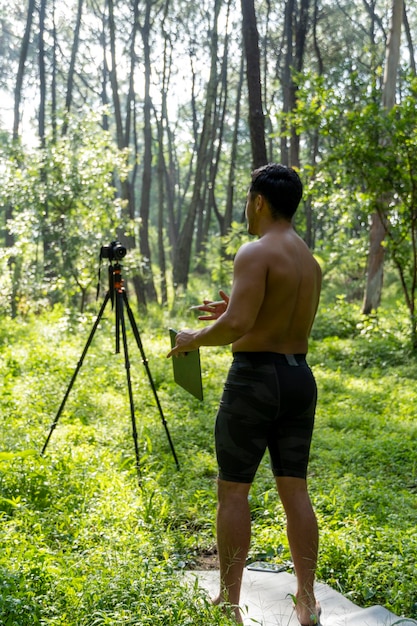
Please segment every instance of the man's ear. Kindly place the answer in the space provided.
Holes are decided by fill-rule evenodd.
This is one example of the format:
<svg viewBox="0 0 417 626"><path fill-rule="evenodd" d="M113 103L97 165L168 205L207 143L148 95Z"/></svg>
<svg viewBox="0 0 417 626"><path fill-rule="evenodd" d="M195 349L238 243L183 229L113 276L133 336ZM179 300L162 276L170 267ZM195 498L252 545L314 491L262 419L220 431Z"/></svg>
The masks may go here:
<svg viewBox="0 0 417 626"><path fill-rule="evenodd" d="M258 193L258 194L256 197L256 202L255 207L256 211L261 211L264 204L265 199L263 195Z"/></svg>

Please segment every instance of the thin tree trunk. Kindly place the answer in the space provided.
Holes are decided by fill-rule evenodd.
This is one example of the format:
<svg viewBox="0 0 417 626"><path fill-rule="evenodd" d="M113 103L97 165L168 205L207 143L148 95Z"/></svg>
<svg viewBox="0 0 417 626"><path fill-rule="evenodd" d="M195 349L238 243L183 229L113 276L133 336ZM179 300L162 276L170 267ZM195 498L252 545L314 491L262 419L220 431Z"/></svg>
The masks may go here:
<svg viewBox="0 0 417 626"><path fill-rule="evenodd" d="M367 286L362 307L362 314L369 314L379 306L381 299L383 279L383 273L385 249L382 245L386 233L380 217L378 213L374 212L371 218L369 245L369 251L367 275Z"/></svg>
<svg viewBox="0 0 417 626"><path fill-rule="evenodd" d="M143 25L139 26L142 37L144 60L144 68L145 88L143 110L143 130L144 138L142 183L140 209L140 216L141 220L139 234L139 241L142 260L142 271L147 301L157 301L157 296L153 278L151 259L151 251L149 241L149 225L150 201L152 174L152 139L151 116L151 98L150 94L151 72L150 47L150 13L152 4L151 0L147 0Z"/></svg>
<svg viewBox="0 0 417 626"><path fill-rule="evenodd" d="M26 16L26 24L21 46L19 58L19 62L14 93L14 107L13 130L13 141L16 143L19 137L20 113L20 106L22 94L23 81L28 50L30 41L31 31L33 20L33 15L36 4L36 0L29 0L28 4L28 8Z"/></svg>
<svg viewBox="0 0 417 626"><path fill-rule="evenodd" d="M406 36L409 53L410 61L410 65L412 72L415 77L416 73L416 62L413 42L411 34L405 2L404 1L403 18L404 28Z"/></svg>
<svg viewBox="0 0 417 626"><path fill-rule="evenodd" d="M67 132L69 119L68 119L72 103L75 69L75 65L79 44L79 37L81 24L83 5L84 0L78 0L76 21L74 31L74 37L72 46L70 63L67 80L67 85L65 103L65 111L66 113L62 129L62 135L65 136Z"/></svg>
<svg viewBox="0 0 417 626"><path fill-rule="evenodd" d="M265 121L262 102L261 75L260 66L259 36L257 26L254 0L241 0L242 14L242 24L243 40L246 59L246 63L249 109L249 123L251 142L253 167L256 168L267 163L267 155L265 137Z"/></svg>
<svg viewBox="0 0 417 626"><path fill-rule="evenodd" d="M52 142L55 146L57 138L57 50L58 48L57 33L55 15L56 15L55 8L55 0L52 0L52 17L53 23L52 30L53 28L52 37L53 42L52 55L51 87L51 120L52 138Z"/></svg>
<svg viewBox="0 0 417 626"><path fill-rule="evenodd" d="M313 33L314 49L317 61L318 67L318 71L319 75L322 75L324 70L324 66L320 48L319 43L319 38L317 33L318 19L319 11L318 4L318 0L314 0L314 6L313 29Z"/></svg>
<svg viewBox="0 0 417 626"><path fill-rule="evenodd" d="M309 248L314 249L315 243L315 231L314 216L311 198L307 198L304 204L304 208L306 219L306 226L305 241ZM318 9L318 0L314 0L313 17L313 22L312 24L314 48L318 65L318 74L321 76L323 72L323 66L317 33ZM319 148L320 134L318 129L316 128L313 135L312 142L312 150L310 160L312 165L313 179L318 156L319 154Z"/></svg>
<svg viewBox="0 0 417 626"><path fill-rule="evenodd" d="M213 117L212 136L210 143L209 166L209 184L205 192L206 200L202 206L206 208L201 212L200 221L200 226L197 230L196 249L196 255L201 256L204 251L208 236L213 211L217 217L220 213L216 201L216 180L222 152L225 120L227 111L228 99L228 73L229 35L226 31L219 82L221 86L221 90L218 96ZM204 267L204 263L202 259L199 260L199 269Z"/></svg>
<svg viewBox="0 0 417 626"><path fill-rule="evenodd" d="M13 145L18 149L19 138L20 116L20 107L22 96L23 82L33 20L33 16L36 4L34 0L29 0L26 16L26 23L20 50L18 67L14 92L14 100L13 123L12 137ZM18 294L18 287L20 282L21 270L21 261L20 257L13 254L8 258L8 268L10 273L12 286L10 314L13 318L17 316ZM8 222L13 219L13 206L11 202L5 206L5 246L10 249L14 246L15 240L14 235L7 226ZM17 158L17 166L19 166L19 161L18 150L16 150Z"/></svg>
<svg viewBox="0 0 417 626"><path fill-rule="evenodd" d="M108 82L108 78L110 75L110 70L107 61L107 49L106 22L105 14L101 15L102 23L102 29L100 37L100 41L102 50L102 62L101 85L101 100L104 111L102 117L102 122L103 130L108 131L109 129L109 116L107 110L107 106L109 103L109 99L107 91Z"/></svg>
<svg viewBox="0 0 417 626"><path fill-rule="evenodd" d="M165 192L166 168L164 156L163 131L162 123L157 120L158 136L158 217L158 261L160 281L161 303L163 306L167 304L168 300L167 280L166 269L166 262L164 240L164 224Z"/></svg>
<svg viewBox="0 0 417 626"><path fill-rule="evenodd" d="M383 243L386 233L385 229L380 217L379 213L375 212L372 216L371 223L368 261L367 278L362 308L362 314L368 314L379 307L381 299L383 280L383 273L385 250ZM393 0L392 9L392 18L390 36L388 41L385 67L382 100L382 107L389 111L394 106L400 50L401 28L404 7L403 0ZM390 198L384 197L378 200L384 205L389 202Z"/></svg>
<svg viewBox="0 0 417 626"><path fill-rule="evenodd" d="M46 0L41 0L39 11L39 27L38 50L39 72L39 84L40 96L38 124L38 129L41 148L45 149L45 119L46 97L46 81L45 58L45 24L46 4Z"/></svg>
<svg viewBox="0 0 417 626"><path fill-rule="evenodd" d="M301 72L304 64L304 55L308 29L309 21L308 22L310 0L300 0L299 18L296 22L295 37L295 58L294 63L296 72ZM290 164L296 167L300 167L300 136L293 126L291 130ZM291 73L290 102L290 110L295 110L297 99L298 87Z"/></svg>
<svg viewBox="0 0 417 626"><path fill-rule="evenodd" d="M295 0L287 0L285 8L284 21L284 36L286 47L285 59L282 74L282 86L283 98L282 111L284 115L281 126L281 162L288 166L290 163L290 159L288 135L288 123L286 117L291 110L292 106L291 83L291 73L293 65L293 46L292 42L293 36L293 16L295 8Z"/></svg>
<svg viewBox="0 0 417 626"><path fill-rule="evenodd" d="M115 120L117 144L120 150L124 149L126 146L123 128L120 99L119 94L119 89L117 73L116 44L116 39L114 13L114 7L113 0L107 0L109 14L108 15L108 21L110 44L111 66L109 69L110 82L112 90L112 94Z"/></svg>
<svg viewBox="0 0 417 626"><path fill-rule="evenodd" d="M285 115L293 111L296 106L298 87L294 77L294 71L301 72L304 64L304 54L309 22L309 12L310 0L300 0L298 8L296 0L287 0L285 11L284 34L286 49L284 64L282 74L283 108L284 118L282 122L281 155L281 159L284 164L299 167L300 163L300 138L294 127L289 125Z"/></svg>
<svg viewBox="0 0 417 626"><path fill-rule="evenodd" d="M46 104L47 96L45 46L45 29L46 7L47 0L41 0L39 10L39 39L38 48L40 101L39 106L38 128L40 143L40 149L45 151L46 143ZM50 214L50 210L47 193L43 202L42 211L42 222L41 229L42 233L43 251L44 271L46 279L49 285L49 298L53 302L56 295L51 287L56 277L57 257L54 247L53 218ZM48 173L46 167L42 166L40 170L40 180L43 185L47 184Z"/></svg>
<svg viewBox="0 0 417 626"><path fill-rule="evenodd" d="M193 192L187 215L180 233L174 254L173 273L173 280L175 288L182 287L187 288L194 228L197 211L200 206L206 181L208 162L208 146L211 135L213 120L213 112L215 104L218 78L217 69L218 16L220 10L221 0L215 0L214 21L211 42L211 64L210 75L207 90L207 96L202 129L198 151Z"/></svg>
<svg viewBox="0 0 417 626"><path fill-rule="evenodd" d="M239 133L239 126L241 103L241 97L243 84L244 66L244 58L242 53L239 75L239 79L237 88L236 101L235 117L233 135L231 147L230 165L229 167L227 191L226 207L224 217L221 224L221 234L225 235L230 228L232 223L233 215L234 187L237 152Z"/></svg>
<svg viewBox="0 0 417 626"><path fill-rule="evenodd" d="M163 67L163 76L161 92L161 107L160 120L157 119L158 133L158 143L159 145L158 156L159 169L163 168L164 186L166 198L166 204L168 220L168 237L170 246L175 249L178 233L178 225L175 214L175 186L177 181L173 137L168 116L168 88L171 62L172 58L171 43L168 36L163 29L164 42ZM168 156L165 158L165 136L166 141Z"/></svg>

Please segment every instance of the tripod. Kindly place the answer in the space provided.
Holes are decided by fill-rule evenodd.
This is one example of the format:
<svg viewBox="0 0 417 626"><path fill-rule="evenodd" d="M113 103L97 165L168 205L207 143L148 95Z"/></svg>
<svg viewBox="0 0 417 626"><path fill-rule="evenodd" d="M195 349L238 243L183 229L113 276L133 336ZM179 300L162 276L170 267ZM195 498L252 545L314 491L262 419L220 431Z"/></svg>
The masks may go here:
<svg viewBox="0 0 417 626"><path fill-rule="evenodd" d="M168 428L149 367L140 336L124 287L124 282L121 274L122 266L117 261L114 265L110 261L109 268L109 287L97 317L60 406L51 426L49 433L40 454L44 454L54 430L64 409L67 400L104 312L107 304L110 300L115 311L115 350L116 354L120 353L120 328L122 337L130 408L130 413L136 461L136 465L139 481L141 477L139 448L134 404L130 371L130 367L124 311L125 306L135 339L141 355L143 364L145 368L169 443L177 469L179 469L179 464Z"/></svg>

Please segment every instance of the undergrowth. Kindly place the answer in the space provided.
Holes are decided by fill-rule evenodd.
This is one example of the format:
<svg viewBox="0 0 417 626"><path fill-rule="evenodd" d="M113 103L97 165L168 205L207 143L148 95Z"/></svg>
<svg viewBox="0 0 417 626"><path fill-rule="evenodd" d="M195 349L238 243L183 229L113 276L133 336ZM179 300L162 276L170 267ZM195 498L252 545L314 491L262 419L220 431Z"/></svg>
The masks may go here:
<svg viewBox="0 0 417 626"><path fill-rule="evenodd" d="M181 315L156 311L138 323L151 374L180 466L176 465L140 354L133 338L129 336L129 351L140 457L140 476L135 465L134 445L123 355L114 354L114 326L111 318L102 321L43 457L40 453L91 328L93 316L77 316L58 310L35 319L0 321L1 430L0 473L0 622L6 626L83 626L132 624L213 626L232 624L183 573L198 566L202 555L213 550L215 542L216 468L213 444L214 417L230 358L229 348L204 348L201 355L206 399L202 404L173 383L171 362L165 358L169 348L168 327L195 324L183 308ZM315 326L309 359L319 386L319 402L311 456L309 483L320 526L321 539L318 577L360 605L382 604L400 616L417 617L415 566L417 550L417 462L415 417L417 360L409 351L402 316L390 317L389 312L364 319L354 306L340 301L324 306ZM289 560L283 512L273 487L267 459L263 461L250 496L253 530L250 558L281 562Z"/></svg>

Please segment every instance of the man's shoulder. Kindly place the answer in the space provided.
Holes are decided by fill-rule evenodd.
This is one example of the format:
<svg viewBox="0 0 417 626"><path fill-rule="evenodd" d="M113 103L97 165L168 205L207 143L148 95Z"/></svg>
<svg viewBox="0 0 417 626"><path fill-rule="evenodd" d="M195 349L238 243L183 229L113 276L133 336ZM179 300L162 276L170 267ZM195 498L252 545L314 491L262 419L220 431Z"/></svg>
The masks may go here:
<svg viewBox="0 0 417 626"><path fill-rule="evenodd" d="M252 241L249 241L241 245L238 250L236 254L236 257L254 253L260 240L256 240Z"/></svg>
<svg viewBox="0 0 417 626"><path fill-rule="evenodd" d="M239 249L235 257L235 261L241 262L250 261L255 257L259 260L262 258L263 254L267 252L267 247L261 238L256 240L244 243Z"/></svg>
<svg viewBox="0 0 417 626"><path fill-rule="evenodd" d="M237 272L240 276L245 275L253 275L254 272L260 275L262 272L266 272L268 270L269 260L269 255L266 249L260 245L260 240L248 242L240 247L234 259L234 264L235 276Z"/></svg>

